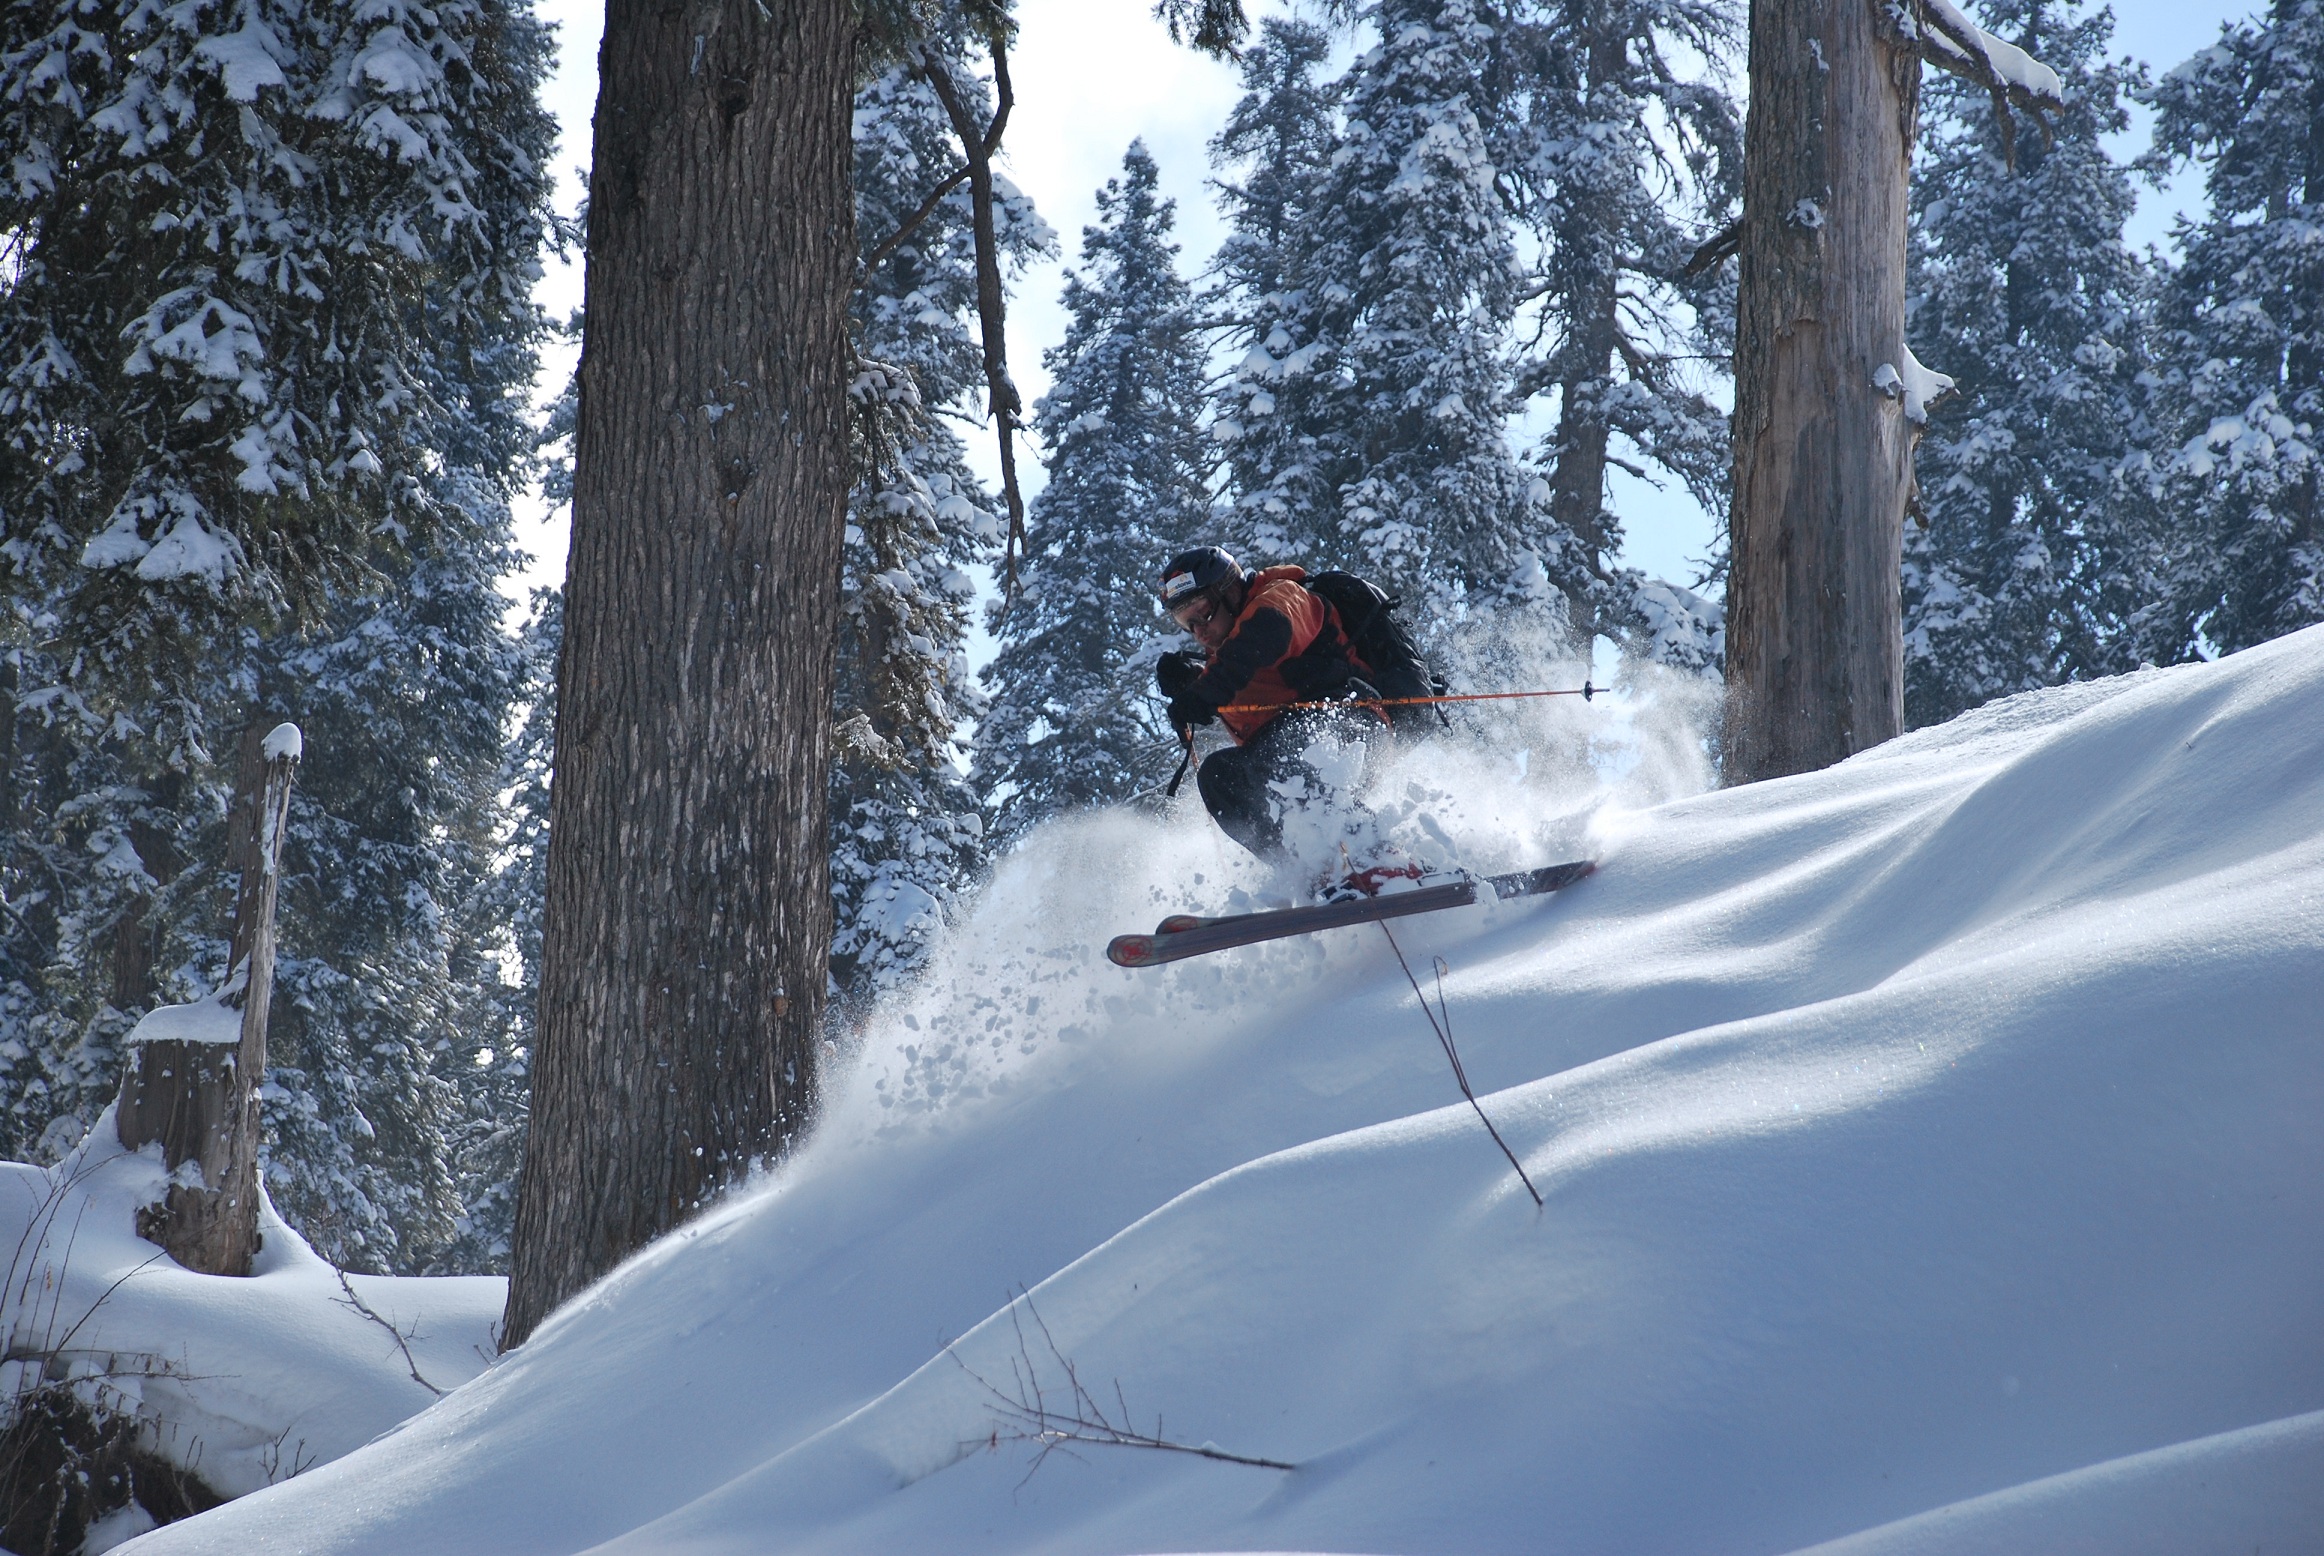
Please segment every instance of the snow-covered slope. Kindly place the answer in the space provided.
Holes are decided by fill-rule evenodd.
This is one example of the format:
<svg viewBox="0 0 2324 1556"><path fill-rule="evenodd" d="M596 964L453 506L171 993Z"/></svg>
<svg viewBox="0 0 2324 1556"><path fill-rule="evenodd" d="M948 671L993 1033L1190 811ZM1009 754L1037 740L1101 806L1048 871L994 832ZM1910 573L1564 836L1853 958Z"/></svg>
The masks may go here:
<svg viewBox="0 0 2324 1556"><path fill-rule="evenodd" d="M1194 817L1054 827L1008 862L927 989L866 1039L813 1142L778 1177L634 1259L483 1376L368 1448L139 1543L135 1552L976 1551L1779 1552L1836 1540L1845 1552L2324 1550L2324 629L2221 662L2019 698L1807 777L1649 807L1496 825L1518 792L1483 762L1410 799L1479 866L1533 862L1588 839L1604 871L1556 899L1401 922L1395 931L1422 977L1441 955L1454 1035L1488 1109L1548 1200L1538 1211L1456 1092L1404 975L1373 928L1134 974L1102 963L1103 938L1193 894L1214 903L1241 877ZM1012 1403L1067 1407L1065 1364L1109 1418L1187 1445L1292 1463L1289 1472L1149 1449L1084 1445L1037 1462Z"/></svg>
<svg viewBox="0 0 2324 1556"><path fill-rule="evenodd" d="M340 1273L263 1203L263 1244L250 1279L191 1274L134 1233L137 1208L160 1200L167 1181L157 1145L137 1155L122 1151L109 1107L80 1146L52 1169L0 1162L0 1256L5 1258L0 1318L8 1352L0 1365L0 1395L13 1399L47 1378L71 1378L84 1402L143 1418L154 1450L225 1496L239 1496L350 1452L486 1368L506 1284L497 1277L407 1278ZM217 1006L168 1007L155 1028L198 1020Z"/></svg>

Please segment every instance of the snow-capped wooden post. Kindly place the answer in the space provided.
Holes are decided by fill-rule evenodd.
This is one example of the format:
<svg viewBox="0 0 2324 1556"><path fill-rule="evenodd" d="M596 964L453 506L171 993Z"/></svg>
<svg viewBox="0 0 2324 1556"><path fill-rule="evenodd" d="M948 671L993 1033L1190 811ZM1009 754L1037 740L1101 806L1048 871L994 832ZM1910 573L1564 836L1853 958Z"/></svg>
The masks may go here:
<svg viewBox="0 0 2324 1556"><path fill-rule="evenodd" d="M117 1110L117 1133L128 1150L159 1142L171 1177L164 1200L139 1210L136 1230L190 1270L219 1275L247 1276L258 1247L257 1157L261 1131L257 1090L265 1074L268 1018L275 958L275 913L279 863L293 775L303 751L297 726L283 723L264 733L256 723L245 734L229 827L229 864L239 876L227 983L207 1001L152 1011L130 1036L131 1051Z"/></svg>

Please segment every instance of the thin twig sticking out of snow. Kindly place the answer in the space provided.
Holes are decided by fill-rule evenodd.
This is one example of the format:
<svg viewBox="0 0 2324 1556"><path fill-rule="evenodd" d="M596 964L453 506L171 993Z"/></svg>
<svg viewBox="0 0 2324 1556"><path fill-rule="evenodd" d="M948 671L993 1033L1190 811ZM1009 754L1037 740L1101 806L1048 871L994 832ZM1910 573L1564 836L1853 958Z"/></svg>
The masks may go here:
<svg viewBox="0 0 2324 1556"><path fill-rule="evenodd" d="M992 1411L999 1421L983 1444L994 1451L1004 1442L1029 1442L1039 1449L1019 1486L1030 1480L1052 1452L1063 1451L1074 1457L1070 1444L1119 1446L1185 1454L1221 1462L1286 1471L1297 1468L1293 1463L1230 1452L1207 1442L1196 1446L1166 1438L1159 1412L1152 1433L1136 1430L1118 1379L1114 1382L1118 1419L1107 1414L1100 1403L1079 1380L1074 1362L1062 1353L1026 1293L1011 1302L1010 1311L1018 1342L1018 1355L1011 1363L1014 1392L1005 1391L967 1365L950 1344L945 1353L992 1398ZM1044 1388L1019 1309L1030 1314L1052 1358L1052 1371L1064 1374L1064 1389ZM1064 1404L1052 1404L1052 1396L1063 1393Z"/></svg>
<svg viewBox="0 0 2324 1556"><path fill-rule="evenodd" d="M446 1391L434 1385L422 1376L409 1348L408 1339L417 1335L417 1325L408 1333L399 1329L362 1301L353 1288L347 1271L334 1265L334 1270L349 1305L364 1317L386 1329L394 1338L406 1362L409 1373L413 1380L439 1398L443 1397Z"/></svg>
<svg viewBox="0 0 2324 1556"><path fill-rule="evenodd" d="M293 1422L259 1452L260 1465L269 1485L295 1478L320 1462L303 1438L290 1452L288 1473L284 1473L284 1452L290 1433L297 1425Z"/></svg>
<svg viewBox="0 0 2324 1556"><path fill-rule="evenodd" d="M91 1162L85 1152L70 1172L61 1178L51 1171L44 1196L36 1204L12 1255L4 1287L0 1287L0 1362L41 1361L44 1366L67 1349L74 1337L123 1284L165 1255L158 1251L112 1282L59 1338L55 1328L61 1320L65 1273L70 1267L81 1227L90 1207L87 1198L78 1198L73 1224L55 1264L49 1263L49 1245L64 1203L75 1198L71 1191L101 1168L103 1161ZM48 1304L48 1315L37 1344L32 1343L31 1325L38 1321L39 1298L32 1289L37 1274Z"/></svg>
<svg viewBox="0 0 2324 1556"><path fill-rule="evenodd" d="M1545 1203L1515 1155L1481 1107L1466 1076L1449 1031L1449 1008L1446 1004L1441 980L1448 968L1442 956L1434 958L1439 1010L1432 1010L1385 920L1376 920L1386 937L1450 1063L1457 1083L1493 1139L1507 1158L1539 1209Z"/></svg>

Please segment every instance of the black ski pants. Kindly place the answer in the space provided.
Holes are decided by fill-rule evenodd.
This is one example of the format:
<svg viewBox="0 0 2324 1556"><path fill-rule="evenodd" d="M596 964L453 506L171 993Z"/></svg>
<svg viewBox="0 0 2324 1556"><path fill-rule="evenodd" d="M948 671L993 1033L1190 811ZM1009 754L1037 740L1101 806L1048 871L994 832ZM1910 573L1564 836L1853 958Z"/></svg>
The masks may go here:
<svg viewBox="0 0 2324 1556"><path fill-rule="evenodd" d="M1208 811L1227 835L1258 856L1272 861L1283 856L1283 815L1286 804L1339 805L1348 810L1361 809L1351 801L1344 802L1304 758L1305 750L1321 736L1367 739L1388 729L1376 719L1356 710L1306 709L1280 715L1246 743L1216 750L1203 760L1197 772L1198 789ZM1297 791L1287 797L1277 786Z"/></svg>

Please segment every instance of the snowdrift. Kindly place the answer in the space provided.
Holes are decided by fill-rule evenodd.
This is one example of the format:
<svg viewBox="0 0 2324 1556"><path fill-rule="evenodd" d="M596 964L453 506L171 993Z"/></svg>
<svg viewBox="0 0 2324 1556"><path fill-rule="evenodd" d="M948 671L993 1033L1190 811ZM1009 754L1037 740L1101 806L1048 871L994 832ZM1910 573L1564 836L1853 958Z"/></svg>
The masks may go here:
<svg viewBox="0 0 2324 1556"><path fill-rule="evenodd" d="M2020 697L1803 778L1632 809L1613 796L1560 810L1500 753L1410 787L1398 820L1495 869L1587 844L1605 868L1561 897L1400 922L1395 932L1424 982L1441 956L1453 1031L1486 1107L1547 1198L1538 1211L1455 1090L1417 1004L1377 928L1130 974L1102 962L1106 934L1253 885L1193 816L1057 826L1011 857L917 999L890 1011L845 1068L816 1139L773 1179L638 1256L482 1376L365 1449L135 1544L136 1553L951 1551L1735 1552L2208 1551L2324 1549L2324 629L2220 662ZM1108 1418L1184 1446L1293 1464L1287 1472L1156 1449L1022 1440L1073 1404L1066 1368Z"/></svg>
<svg viewBox="0 0 2324 1556"><path fill-rule="evenodd" d="M71 1383L83 1403L140 1419L152 1450L223 1496L240 1496L349 1452L484 1370L506 1294L499 1277L406 1278L340 1273L262 1202L262 1246L249 1279L191 1274L133 1232L137 1208L161 1199L167 1180L158 1144L140 1155L122 1151L109 1106L78 1148L52 1169L0 1162L0 1258L6 1259L0 1314L7 1350L0 1367L0 1395L15 1399L47 1380ZM107 1523L108 1538L152 1525L141 1510L127 1510ZM156 1026L199 1019L216 1006L165 1007Z"/></svg>

